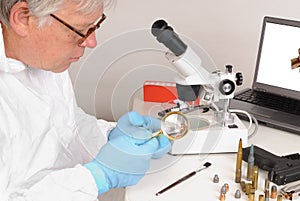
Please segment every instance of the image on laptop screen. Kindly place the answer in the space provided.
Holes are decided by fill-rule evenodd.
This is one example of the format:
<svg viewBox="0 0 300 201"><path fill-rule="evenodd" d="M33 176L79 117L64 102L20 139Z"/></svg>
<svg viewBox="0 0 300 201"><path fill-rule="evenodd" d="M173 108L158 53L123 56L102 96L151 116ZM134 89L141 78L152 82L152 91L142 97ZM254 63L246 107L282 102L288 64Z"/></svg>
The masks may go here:
<svg viewBox="0 0 300 201"><path fill-rule="evenodd" d="M295 91L300 92L300 28L296 26L292 26L279 24L271 22L267 22L265 25L265 30L263 43L261 48L259 64L256 80L256 82L272 86Z"/></svg>
<svg viewBox="0 0 300 201"><path fill-rule="evenodd" d="M254 78L253 80L252 89L247 88L237 93L230 103L230 107L246 111L250 113L260 122L270 126L300 134L300 123L299 119L300 115L300 34L300 21L265 16L264 18L260 41Z"/></svg>

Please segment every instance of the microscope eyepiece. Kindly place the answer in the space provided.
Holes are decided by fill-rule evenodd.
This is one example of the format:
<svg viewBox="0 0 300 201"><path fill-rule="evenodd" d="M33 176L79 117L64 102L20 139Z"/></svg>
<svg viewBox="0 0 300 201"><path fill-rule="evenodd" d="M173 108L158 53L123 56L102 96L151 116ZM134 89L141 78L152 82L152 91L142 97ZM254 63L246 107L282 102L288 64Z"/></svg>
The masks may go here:
<svg viewBox="0 0 300 201"><path fill-rule="evenodd" d="M173 31L173 28L169 26L168 25L166 21L161 19L162 20L157 20L157 21L153 23L151 30L152 34L155 36L157 36L165 30L167 30L165 29Z"/></svg>
<svg viewBox="0 0 300 201"><path fill-rule="evenodd" d="M151 29L151 33L155 36L160 43L162 43L173 52L176 56L180 56L181 55L186 51L187 47L187 46L179 37L174 31L172 27L168 26L168 23L162 19L155 22L154 22Z"/></svg>

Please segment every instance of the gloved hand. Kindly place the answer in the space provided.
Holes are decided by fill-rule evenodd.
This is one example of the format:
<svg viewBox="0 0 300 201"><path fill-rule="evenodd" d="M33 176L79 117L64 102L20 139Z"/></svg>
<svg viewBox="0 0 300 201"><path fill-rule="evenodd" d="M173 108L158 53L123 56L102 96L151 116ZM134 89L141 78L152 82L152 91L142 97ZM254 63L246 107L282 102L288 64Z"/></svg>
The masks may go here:
<svg viewBox="0 0 300 201"><path fill-rule="evenodd" d="M129 137L134 139L136 144L141 144L151 137L153 133L161 129L161 121L158 119L151 116L142 116L136 112L132 111L124 115L118 120L116 128L112 130L109 136L109 140L116 138L116 137L124 135L124 134L129 136ZM152 158L160 158L169 151L170 151L171 147L170 141L164 135L160 135L157 139L159 143L159 146L157 150L152 154Z"/></svg>
<svg viewBox="0 0 300 201"><path fill-rule="evenodd" d="M88 169L90 170L96 182L98 189L98 195L112 188L124 187L134 185L141 179L149 168L151 158L157 158L161 157L170 150L171 146L169 140L164 136L157 137L150 140L145 143L144 142L152 136L152 133L160 129L160 120L154 118L149 116L142 116L135 112L129 112L121 117L118 122L116 127L110 132L107 144L102 147L96 157L93 161L84 165Z"/></svg>

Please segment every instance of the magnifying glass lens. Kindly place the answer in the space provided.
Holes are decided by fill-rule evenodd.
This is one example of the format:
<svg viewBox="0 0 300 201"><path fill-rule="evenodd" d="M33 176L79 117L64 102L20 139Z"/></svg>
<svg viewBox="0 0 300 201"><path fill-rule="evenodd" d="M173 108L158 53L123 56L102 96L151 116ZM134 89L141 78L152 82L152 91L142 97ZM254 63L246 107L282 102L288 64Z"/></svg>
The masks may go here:
<svg viewBox="0 0 300 201"><path fill-rule="evenodd" d="M164 120L162 123L162 130L165 135L168 135L166 136L173 139L179 139L186 135L188 131L189 127L189 123L187 118L183 115L179 113L173 113L175 114L168 115Z"/></svg>

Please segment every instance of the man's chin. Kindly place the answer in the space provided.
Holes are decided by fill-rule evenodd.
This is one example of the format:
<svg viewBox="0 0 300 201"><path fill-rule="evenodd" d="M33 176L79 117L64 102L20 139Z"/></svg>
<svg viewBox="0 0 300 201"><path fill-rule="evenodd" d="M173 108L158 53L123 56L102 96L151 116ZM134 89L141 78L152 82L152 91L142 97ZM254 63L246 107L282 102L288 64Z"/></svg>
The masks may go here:
<svg viewBox="0 0 300 201"><path fill-rule="evenodd" d="M49 71L51 71L55 73L61 73L65 71L69 68L71 64L69 64L63 67L57 68Z"/></svg>

